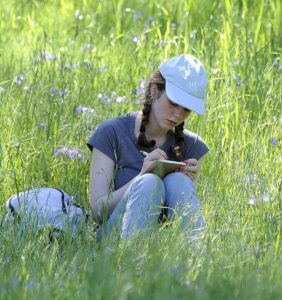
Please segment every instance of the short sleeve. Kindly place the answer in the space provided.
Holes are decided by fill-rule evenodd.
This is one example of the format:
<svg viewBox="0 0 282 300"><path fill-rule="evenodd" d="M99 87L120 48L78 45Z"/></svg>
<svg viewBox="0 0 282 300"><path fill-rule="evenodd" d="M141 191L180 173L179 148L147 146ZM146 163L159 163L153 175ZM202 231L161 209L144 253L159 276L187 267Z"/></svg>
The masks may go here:
<svg viewBox="0 0 282 300"><path fill-rule="evenodd" d="M200 136L189 131L187 131L184 137L184 142L185 148L184 153L185 159L194 158L198 160L204 156L209 150L208 146L206 144Z"/></svg>
<svg viewBox="0 0 282 300"><path fill-rule="evenodd" d="M114 161L116 162L118 144L117 143L117 138L115 130L113 126L110 121L111 120L107 120L100 124L91 137L88 141L87 144L88 148L92 151L94 147L99 150L110 158Z"/></svg>

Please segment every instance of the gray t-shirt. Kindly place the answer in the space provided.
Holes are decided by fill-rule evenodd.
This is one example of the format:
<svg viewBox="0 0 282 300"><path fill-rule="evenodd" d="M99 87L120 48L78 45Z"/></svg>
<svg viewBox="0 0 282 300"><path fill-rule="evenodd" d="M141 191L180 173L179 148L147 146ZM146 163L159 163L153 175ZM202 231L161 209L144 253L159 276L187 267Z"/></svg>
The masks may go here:
<svg viewBox="0 0 282 300"><path fill-rule="evenodd" d="M144 155L140 153L140 149L135 136L135 123L137 112L130 112L130 113L104 121L98 127L90 139L87 144L91 152L94 146L115 162L116 166L116 170L114 184L114 190L119 189L133 178L138 175L143 165ZM191 158L199 159L210 150L199 136L185 129L184 132L184 160ZM159 148L163 149L171 160L176 160L171 150L175 144L175 136L172 131L168 131L166 142Z"/></svg>

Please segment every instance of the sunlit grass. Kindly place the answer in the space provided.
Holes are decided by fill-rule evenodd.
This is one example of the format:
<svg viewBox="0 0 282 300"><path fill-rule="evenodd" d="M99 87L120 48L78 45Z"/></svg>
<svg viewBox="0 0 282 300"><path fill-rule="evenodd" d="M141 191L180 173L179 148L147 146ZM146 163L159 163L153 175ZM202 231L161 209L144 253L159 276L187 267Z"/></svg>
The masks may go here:
<svg viewBox="0 0 282 300"><path fill-rule="evenodd" d="M67 238L49 245L47 232L35 237L28 233L21 236L12 228L2 223L0 239L1 253L0 298L5 299L32 298L147 299L277 299L282 297L281 270L281 170L281 5L280 1L155 1L8 1L0 0L0 106L0 203L19 191L38 186L58 186L75 196L76 200L87 207L90 154L85 143L101 120L140 108L138 94L145 82L163 59L186 52L197 56L206 67L209 78L207 113L202 117L192 115L185 126L198 134L209 144L210 152L205 159L198 187L208 225L203 241L194 246L188 244L184 234L178 233L174 227L158 230L150 237L139 237L121 244L114 236L98 246L95 241L92 225L77 239L72 241ZM55 155L55 151L64 147L80 150L81 158L71 159L66 155ZM1 220L6 209L1 205Z"/></svg>

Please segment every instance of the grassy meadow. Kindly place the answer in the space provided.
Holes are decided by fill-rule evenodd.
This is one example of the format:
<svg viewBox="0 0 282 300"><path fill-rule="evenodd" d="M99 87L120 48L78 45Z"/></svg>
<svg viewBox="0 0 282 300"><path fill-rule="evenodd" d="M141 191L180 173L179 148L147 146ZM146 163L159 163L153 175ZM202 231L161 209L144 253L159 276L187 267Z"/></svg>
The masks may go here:
<svg viewBox="0 0 282 300"><path fill-rule="evenodd" d="M282 229L281 174L281 77L282 73L281 50L281 2L277 0L200 0L150 0L92 0L0 0L0 231L0 299L250 299L282 299L282 261L281 238ZM121 244L116 237L111 237L98 246L95 240L94 224L84 229L83 234L73 241L67 238L49 245L47 233L37 236L29 234L20 237L14 228L4 222L6 199L20 191L41 186L57 186L74 196L78 202L89 208L87 197L89 180L90 153L85 143L102 120L134 110L139 110L142 92L147 81L162 60L182 53L189 53L198 57L206 68L209 79L207 111L203 117L193 114L186 123L186 128L199 134L211 149L204 161L197 188L203 205L207 226L203 240L192 246L188 243L184 233L178 232L176 225L166 229L159 228L149 237L138 236Z"/></svg>

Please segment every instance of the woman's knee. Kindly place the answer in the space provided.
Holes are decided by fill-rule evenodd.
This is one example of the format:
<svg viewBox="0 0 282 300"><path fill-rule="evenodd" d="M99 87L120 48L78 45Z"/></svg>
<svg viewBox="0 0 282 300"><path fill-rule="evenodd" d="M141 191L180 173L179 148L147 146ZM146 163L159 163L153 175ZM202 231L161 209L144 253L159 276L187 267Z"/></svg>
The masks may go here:
<svg viewBox="0 0 282 300"><path fill-rule="evenodd" d="M160 177L154 174L150 173L146 173L138 177L133 183L133 184L139 186L143 186L147 188L145 189L161 189L161 191L164 187L163 182Z"/></svg>
<svg viewBox="0 0 282 300"><path fill-rule="evenodd" d="M167 207L174 208L177 206L183 207L186 206L191 206L196 208L199 206L200 202L196 189L194 182L185 174L179 172L175 172L168 175L164 178L165 192L165 198L166 196L165 204Z"/></svg>
<svg viewBox="0 0 282 300"><path fill-rule="evenodd" d="M142 199L143 202L153 202L157 204L162 204L164 201L165 193L165 189L164 184L161 178L154 174L150 173L145 173L147 174L142 175L135 180L132 184L130 191L130 195L136 194L134 195L138 194L138 199Z"/></svg>
<svg viewBox="0 0 282 300"><path fill-rule="evenodd" d="M191 178L181 172L175 172L167 175L163 180L166 188L174 189L174 188L179 191L180 191L181 187L185 187L190 189L191 190L195 190L195 185Z"/></svg>

